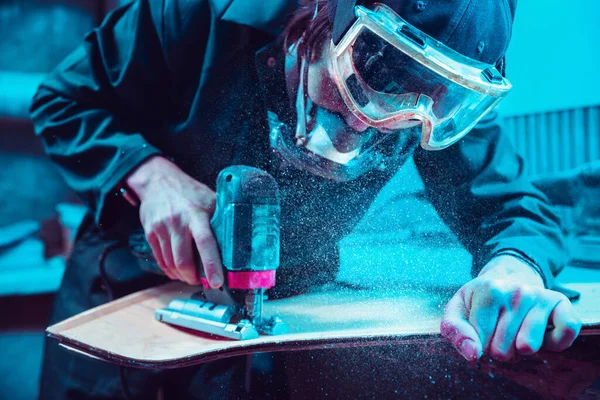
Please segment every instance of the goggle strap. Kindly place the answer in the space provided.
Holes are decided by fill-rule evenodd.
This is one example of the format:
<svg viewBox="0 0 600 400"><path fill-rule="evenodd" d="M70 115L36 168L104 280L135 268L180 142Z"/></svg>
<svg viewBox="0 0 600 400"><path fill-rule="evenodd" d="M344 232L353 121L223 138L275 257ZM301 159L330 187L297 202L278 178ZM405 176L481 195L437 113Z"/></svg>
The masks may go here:
<svg viewBox="0 0 600 400"><path fill-rule="evenodd" d="M307 69L306 61L302 57L300 65L300 79L297 96L296 97L296 111L298 120L296 125L296 129L295 136L297 138L306 134L306 117L305 112L307 104L307 92L306 94L307 85L306 81L307 75Z"/></svg>
<svg viewBox="0 0 600 400"><path fill-rule="evenodd" d="M355 22L356 18L354 10L356 4L356 0L328 0L330 21L333 15L333 21L331 21L333 26L332 33L332 39L334 44L337 45L351 26Z"/></svg>

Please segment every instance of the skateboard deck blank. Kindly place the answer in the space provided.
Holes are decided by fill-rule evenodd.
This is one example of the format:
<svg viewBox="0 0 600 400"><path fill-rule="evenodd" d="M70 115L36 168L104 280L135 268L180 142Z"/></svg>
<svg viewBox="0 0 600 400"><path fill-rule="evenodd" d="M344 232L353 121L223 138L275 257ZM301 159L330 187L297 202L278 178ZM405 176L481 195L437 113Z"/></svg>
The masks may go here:
<svg viewBox="0 0 600 400"><path fill-rule="evenodd" d="M141 291L87 311L48 328L47 333L61 342L65 347L105 361L144 368L173 368L197 364L217 359L256 352L302 350L319 348L360 346L439 337L439 325L445 304L455 290L392 290L354 289L338 285L329 285L311 293L278 300L267 301L264 306L264 315L278 315L287 323L289 333L276 336L262 336L253 340L236 341L169 325L155 320L153 310L166 306L174 297L188 298L198 289L181 283L171 283ZM584 324L582 334L600 333L600 284L573 284L566 285L583 293L576 305Z"/></svg>

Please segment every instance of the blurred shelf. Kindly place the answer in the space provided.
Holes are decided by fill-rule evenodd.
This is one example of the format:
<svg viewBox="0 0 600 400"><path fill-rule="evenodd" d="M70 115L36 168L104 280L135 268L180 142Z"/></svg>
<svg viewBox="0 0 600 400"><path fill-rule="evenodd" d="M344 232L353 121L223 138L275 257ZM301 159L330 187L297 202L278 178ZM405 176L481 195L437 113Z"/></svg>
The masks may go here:
<svg viewBox="0 0 600 400"><path fill-rule="evenodd" d="M34 266L10 270L0 271L0 296L15 296L53 293L57 291L61 283L65 268L65 261L60 257L55 257L36 267Z"/></svg>
<svg viewBox="0 0 600 400"><path fill-rule="evenodd" d="M65 263L63 257L55 257L48 260L44 259L44 246L43 242L36 238L32 237L22 241L17 245L3 250L0 254L0 296L9 296L30 295L52 293L56 292L60 284L65 268Z"/></svg>
<svg viewBox="0 0 600 400"><path fill-rule="evenodd" d="M592 269L600 269L600 235L596 234L587 234L589 235L570 236L567 241L572 265L577 266L586 267Z"/></svg>
<svg viewBox="0 0 600 400"><path fill-rule="evenodd" d="M592 283L596 283L600 282L600 265L597 266L597 268L584 268L577 266L569 265L559 274L557 278L559 283L563 284L578 283L583 283L587 284Z"/></svg>
<svg viewBox="0 0 600 400"><path fill-rule="evenodd" d="M12 71L6 71L0 70L0 116L18 119L29 119L29 113L28 111L33 97L36 92L39 85L47 74L43 73L28 73Z"/></svg>

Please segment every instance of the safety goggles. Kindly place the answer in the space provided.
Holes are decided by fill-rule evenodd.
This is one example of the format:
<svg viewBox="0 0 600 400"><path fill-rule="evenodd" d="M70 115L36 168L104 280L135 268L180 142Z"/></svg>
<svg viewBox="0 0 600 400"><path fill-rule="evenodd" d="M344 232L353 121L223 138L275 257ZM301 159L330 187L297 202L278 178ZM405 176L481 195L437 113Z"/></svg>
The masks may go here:
<svg viewBox="0 0 600 400"><path fill-rule="evenodd" d="M410 25L387 6L378 3L371 9L361 6L354 7L356 20L337 44L330 43L329 71L346 105L356 117L366 124L383 132L392 132L408 127L421 126L421 146L428 150L438 150L448 147L468 133L479 120L508 94L512 86L495 67L464 56Z"/></svg>

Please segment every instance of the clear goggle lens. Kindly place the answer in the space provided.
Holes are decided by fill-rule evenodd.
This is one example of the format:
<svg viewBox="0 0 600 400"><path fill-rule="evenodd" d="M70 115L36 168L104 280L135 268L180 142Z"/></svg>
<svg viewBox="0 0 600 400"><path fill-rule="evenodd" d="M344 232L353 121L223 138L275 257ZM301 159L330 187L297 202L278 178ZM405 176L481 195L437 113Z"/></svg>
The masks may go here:
<svg viewBox="0 0 600 400"><path fill-rule="evenodd" d="M419 124L423 127L421 144L425 149L435 150L447 147L468 133L474 125L508 93L510 85L497 71L484 64L473 61L471 66L465 65L461 71L471 74L471 78L463 78L456 67L456 73L451 73L458 62L450 59L454 52L431 38L436 47L433 52L429 47L420 48L407 42L410 40L386 31L374 32L378 25L359 20L339 45L331 47L331 73L346 104L357 117L367 124L383 131L392 131ZM491 76L497 81L489 84L489 91L484 81L473 83L473 78L483 74L485 68L496 73ZM469 59L456 53L461 63ZM444 61L443 74L438 72ZM402 26L400 21L395 26Z"/></svg>

